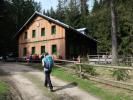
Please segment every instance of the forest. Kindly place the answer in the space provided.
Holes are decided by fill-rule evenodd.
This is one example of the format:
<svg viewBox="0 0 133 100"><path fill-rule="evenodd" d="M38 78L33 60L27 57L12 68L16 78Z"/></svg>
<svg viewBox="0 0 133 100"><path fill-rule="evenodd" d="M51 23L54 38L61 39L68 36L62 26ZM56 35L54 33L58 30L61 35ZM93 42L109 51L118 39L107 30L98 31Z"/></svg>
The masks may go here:
<svg viewBox="0 0 133 100"><path fill-rule="evenodd" d="M89 8L88 0L70 0L70 2L66 4L63 0L58 0L57 10L52 8L48 10L45 10L41 8L41 4L36 2L33 0L0 0L0 53L7 52L16 52L18 47L17 40L14 36L17 32L28 19L35 11L42 12L46 15L51 17L62 22L71 26L76 29L81 28L87 28L88 32L87 35L91 36L99 41L98 44L97 51L100 52L106 52L110 53L112 49L112 33L111 35L112 29L112 23L111 16L110 1L114 2L113 3L114 12L115 18L115 28L117 47L116 46L118 55L123 55L127 56L129 55L133 55L133 4L133 0L94 0L94 4L92 9L90 11Z"/></svg>

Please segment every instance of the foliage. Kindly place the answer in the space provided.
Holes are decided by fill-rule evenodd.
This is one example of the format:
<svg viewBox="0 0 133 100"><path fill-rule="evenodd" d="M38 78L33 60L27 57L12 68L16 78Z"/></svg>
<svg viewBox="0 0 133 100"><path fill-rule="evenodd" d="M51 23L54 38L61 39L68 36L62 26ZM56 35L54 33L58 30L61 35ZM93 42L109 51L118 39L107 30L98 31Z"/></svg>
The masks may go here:
<svg viewBox="0 0 133 100"><path fill-rule="evenodd" d="M93 76L97 75L96 70L93 66L87 66L83 65L82 67L85 71L86 72Z"/></svg>
<svg viewBox="0 0 133 100"><path fill-rule="evenodd" d="M91 35L99 41L101 42L98 45L98 52L108 52L106 51L110 52L111 50L111 28L110 30L111 26L111 20L109 7L108 7L106 2L104 5L102 1L98 3L98 2L99 1L95 0L94 4L94 8L93 8L91 13L90 14L89 18L90 22L88 27L90 27L90 35Z"/></svg>
<svg viewBox="0 0 133 100"><path fill-rule="evenodd" d="M123 80L123 81L128 79L129 78L129 74L128 74L127 70L121 69L115 69L117 70L113 70L113 74L112 75L114 78L115 76L118 81Z"/></svg>
<svg viewBox="0 0 133 100"><path fill-rule="evenodd" d="M93 76L97 75L96 70L93 66L84 65L78 65L78 67L81 66L82 69L86 72ZM88 58L86 57L82 57L81 59L81 63L87 63L88 62Z"/></svg>
<svg viewBox="0 0 133 100"><path fill-rule="evenodd" d="M89 13L88 8L87 0L70 0L69 4L66 6L59 0L58 6L56 11L55 12L55 16L58 16L53 18L55 18L62 21L69 25L70 25L75 28L77 28L86 27L89 31L90 32L86 34L89 35L93 37L99 41L97 51L100 52L111 52L111 29L111 17L109 3L107 0L94 0L94 5L91 11ZM114 4L116 8L117 30L117 34L118 50L118 54L123 55L128 55L133 54L133 20L132 22L133 12L132 5L133 1L131 0L114 0ZM76 3L73 3L76 1L80 1L80 4ZM49 17L53 15L49 13Z"/></svg>
<svg viewBox="0 0 133 100"><path fill-rule="evenodd" d="M78 25L79 21L79 17L80 13L78 8L78 4L77 4L76 0L70 0L70 4L69 2L68 7L65 7L65 18L64 22L69 25L73 27L78 28L78 27L79 23Z"/></svg>
<svg viewBox="0 0 133 100"><path fill-rule="evenodd" d="M133 32L133 23L132 19L133 15L132 11L133 13L132 5L133 1L131 0L126 1L122 0L118 0L120 1L115 3L119 6L117 7L118 19L118 26L119 24L118 29L118 38L119 42L118 40L119 46L119 53L122 54L126 55L133 54L133 47L131 46L133 43L133 36L132 38Z"/></svg>
<svg viewBox="0 0 133 100"><path fill-rule="evenodd" d="M83 73L84 72L85 72L93 76L97 75L96 69L92 66L84 65L75 65L70 68L72 68L79 71L81 67Z"/></svg>
<svg viewBox="0 0 133 100"><path fill-rule="evenodd" d="M17 39L13 37L15 36L15 35L22 26L35 11L40 11L41 9L40 4L36 2L33 0L9 0L11 1L7 0L1 0L0 3L0 30L1 28L0 33L0 54L3 54L5 52L16 52L17 50Z"/></svg>
<svg viewBox="0 0 133 100"><path fill-rule="evenodd" d="M89 14L91 15L89 21L90 21L90 25L87 27L90 27L91 33L92 36L96 38L100 41L100 44L98 46L98 52L111 52L111 24L110 11L108 2L105 1L107 0L100 0L100 2L97 2L97 0L95 0L94 6L91 13ZM133 47L131 46L133 42L132 39L133 41L132 33L133 35L133 24L132 19L131 17L133 16L132 5L132 0L125 1L123 0L114 0L115 8L116 6L117 23L117 31L118 49L118 53L121 55L128 55L132 54L133 50Z"/></svg>
<svg viewBox="0 0 133 100"><path fill-rule="evenodd" d="M63 22L64 20L64 9L63 0L58 0L58 3L56 13L56 17L59 21Z"/></svg>

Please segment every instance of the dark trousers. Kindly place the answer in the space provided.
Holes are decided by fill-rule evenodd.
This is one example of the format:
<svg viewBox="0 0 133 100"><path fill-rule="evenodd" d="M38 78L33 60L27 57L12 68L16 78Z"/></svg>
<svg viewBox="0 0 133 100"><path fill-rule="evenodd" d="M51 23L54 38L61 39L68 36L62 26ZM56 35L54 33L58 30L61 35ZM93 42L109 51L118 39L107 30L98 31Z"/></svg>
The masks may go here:
<svg viewBox="0 0 133 100"><path fill-rule="evenodd" d="M53 88L50 77L51 70L47 71L45 71L45 81L44 85L47 87L49 84L50 89L54 89Z"/></svg>

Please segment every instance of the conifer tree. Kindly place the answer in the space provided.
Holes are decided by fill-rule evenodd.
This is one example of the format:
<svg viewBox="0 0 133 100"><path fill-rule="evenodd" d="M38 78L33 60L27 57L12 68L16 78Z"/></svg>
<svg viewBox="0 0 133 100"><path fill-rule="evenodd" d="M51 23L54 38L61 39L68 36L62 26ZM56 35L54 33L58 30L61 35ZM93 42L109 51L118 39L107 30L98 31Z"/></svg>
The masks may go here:
<svg viewBox="0 0 133 100"><path fill-rule="evenodd" d="M41 8L39 3L35 2L32 0L0 0L0 11L1 9L0 13L2 13L0 19L0 30L1 28L0 37L0 53L3 52L15 52L19 51L17 49L17 42L19 42L15 39L17 38L13 38L14 36L17 32L28 19L36 10L39 11L40 11Z"/></svg>

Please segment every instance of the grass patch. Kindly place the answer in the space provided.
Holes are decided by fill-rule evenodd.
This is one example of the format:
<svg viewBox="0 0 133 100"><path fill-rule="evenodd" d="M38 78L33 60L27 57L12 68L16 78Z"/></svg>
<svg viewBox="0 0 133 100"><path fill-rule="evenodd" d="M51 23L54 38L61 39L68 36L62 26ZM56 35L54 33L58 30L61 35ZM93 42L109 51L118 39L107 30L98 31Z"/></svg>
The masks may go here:
<svg viewBox="0 0 133 100"><path fill-rule="evenodd" d="M11 93L10 93L8 85L4 82L2 81L0 81L0 100L13 100L11 96Z"/></svg>
<svg viewBox="0 0 133 100"><path fill-rule="evenodd" d="M74 82L76 82L80 88L99 97L103 100L133 100L129 97L119 93L117 94L115 94L112 92L103 88L97 87L96 84L91 81L84 79L79 78L76 76L74 76L70 73L65 73L67 72L63 69L59 68L54 68L53 73L52 71L52 75L53 75L65 81Z"/></svg>
<svg viewBox="0 0 133 100"><path fill-rule="evenodd" d="M8 92L8 88L7 84L1 81L0 82L0 94L6 94Z"/></svg>
<svg viewBox="0 0 133 100"><path fill-rule="evenodd" d="M74 76L73 74L62 68L60 68L54 67L52 73L52 75L57 77L65 81L74 82L76 82L80 88L92 94L93 95L97 96L98 97L102 99L100 100L133 100L133 97L129 96L128 94L126 95L125 93L121 92L115 92L112 90L106 89L108 88L101 87L97 85L99 83L95 83L91 81L86 79L82 79L77 76ZM27 64L25 65L32 66L34 67L32 68L36 68L42 70L43 70L43 66L42 68L41 64Z"/></svg>

